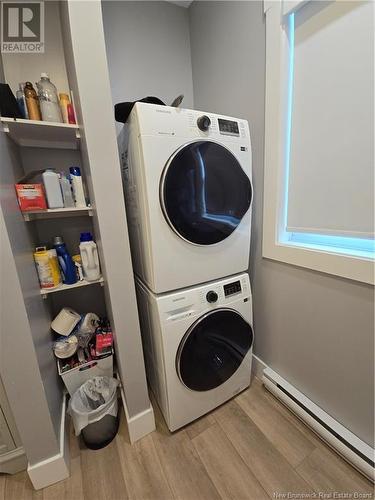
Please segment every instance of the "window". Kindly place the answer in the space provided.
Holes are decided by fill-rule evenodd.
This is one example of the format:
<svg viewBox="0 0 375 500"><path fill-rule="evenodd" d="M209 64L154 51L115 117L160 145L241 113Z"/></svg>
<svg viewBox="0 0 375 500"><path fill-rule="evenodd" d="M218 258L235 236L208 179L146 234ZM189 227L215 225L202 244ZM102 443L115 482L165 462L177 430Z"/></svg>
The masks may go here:
<svg viewBox="0 0 375 500"><path fill-rule="evenodd" d="M374 283L374 96L374 4L370 2L265 2L267 39L266 86L265 198L264 207L263 256L369 283Z"/></svg>

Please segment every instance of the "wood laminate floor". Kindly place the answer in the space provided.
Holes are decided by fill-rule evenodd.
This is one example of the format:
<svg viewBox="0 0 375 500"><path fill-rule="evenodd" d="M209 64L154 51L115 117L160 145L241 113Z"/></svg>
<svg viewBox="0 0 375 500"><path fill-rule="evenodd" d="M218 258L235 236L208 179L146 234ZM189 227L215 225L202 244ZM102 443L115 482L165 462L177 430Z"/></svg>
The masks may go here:
<svg viewBox="0 0 375 500"><path fill-rule="evenodd" d="M174 434L169 433L156 406L157 430L132 446L129 443L124 417L118 435L108 447L98 451L92 451L79 446L79 442L71 432L71 478L37 492L33 490L26 472L11 476L0 475L0 500L167 500L171 499L188 500L240 500L274 498L373 498L373 485L337 455L320 440L276 399L255 379L249 389L211 413Z"/></svg>

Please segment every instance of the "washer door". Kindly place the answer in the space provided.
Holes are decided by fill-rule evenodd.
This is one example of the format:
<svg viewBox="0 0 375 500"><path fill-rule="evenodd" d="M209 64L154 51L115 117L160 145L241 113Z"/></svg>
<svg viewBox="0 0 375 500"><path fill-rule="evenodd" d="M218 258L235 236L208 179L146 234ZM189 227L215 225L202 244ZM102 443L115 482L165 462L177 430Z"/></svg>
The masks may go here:
<svg viewBox="0 0 375 500"><path fill-rule="evenodd" d="M161 203L166 220L174 231L181 237L189 242L200 245L209 245L217 243L228 237L237 227L250 206L252 197L252 189L250 181L235 156L226 147L211 141L197 141L184 146L172 157L166 166L161 180L160 191Z"/></svg>
<svg viewBox="0 0 375 500"><path fill-rule="evenodd" d="M240 366L253 343L253 332L251 327L240 314L231 309L217 309L203 316L195 322L187 332L181 342L176 356L176 368L180 379L186 387L195 391L205 391L213 389L221 385L233 375Z"/></svg>

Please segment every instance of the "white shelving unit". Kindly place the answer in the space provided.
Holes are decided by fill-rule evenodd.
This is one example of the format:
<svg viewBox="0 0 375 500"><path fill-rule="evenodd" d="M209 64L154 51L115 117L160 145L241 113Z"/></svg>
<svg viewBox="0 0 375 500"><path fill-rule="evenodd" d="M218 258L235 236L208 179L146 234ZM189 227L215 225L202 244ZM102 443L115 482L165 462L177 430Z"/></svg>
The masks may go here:
<svg viewBox="0 0 375 500"><path fill-rule="evenodd" d="M3 131L9 134L10 137L17 145L25 147L33 147L59 149L79 149L80 134L78 125L74 124L57 123L2 117L0 119Z"/></svg>
<svg viewBox="0 0 375 500"><path fill-rule="evenodd" d="M102 286L104 286L104 280L105 279L101 278L100 279L93 281L91 281L83 280L71 285L67 285L63 284L56 288L50 289L41 289L40 292L43 298L46 299L49 294L55 293L69 290L78 288L95 284L99 283Z"/></svg>
<svg viewBox="0 0 375 500"><path fill-rule="evenodd" d="M68 217L79 216L83 216L87 215L91 217L93 216L93 207L79 208L71 207L73 208L63 208L55 209L39 210L24 212L22 212L25 221L53 218Z"/></svg>

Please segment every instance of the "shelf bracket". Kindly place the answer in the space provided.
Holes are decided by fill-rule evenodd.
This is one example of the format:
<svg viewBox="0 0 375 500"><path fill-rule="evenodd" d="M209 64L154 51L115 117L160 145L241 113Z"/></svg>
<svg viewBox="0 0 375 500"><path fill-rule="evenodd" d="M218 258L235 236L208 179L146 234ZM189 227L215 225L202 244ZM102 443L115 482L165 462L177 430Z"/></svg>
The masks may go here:
<svg viewBox="0 0 375 500"><path fill-rule="evenodd" d="M8 133L9 133L9 125L7 123L3 122L2 121L2 126L3 132Z"/></svg>

